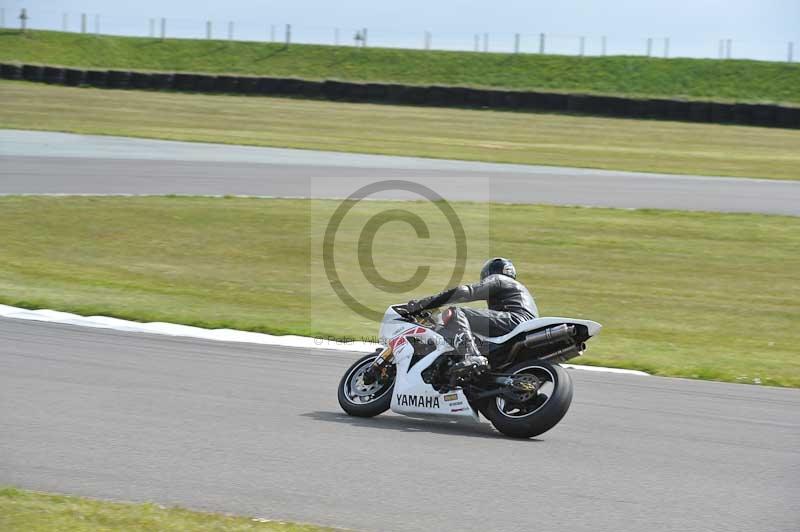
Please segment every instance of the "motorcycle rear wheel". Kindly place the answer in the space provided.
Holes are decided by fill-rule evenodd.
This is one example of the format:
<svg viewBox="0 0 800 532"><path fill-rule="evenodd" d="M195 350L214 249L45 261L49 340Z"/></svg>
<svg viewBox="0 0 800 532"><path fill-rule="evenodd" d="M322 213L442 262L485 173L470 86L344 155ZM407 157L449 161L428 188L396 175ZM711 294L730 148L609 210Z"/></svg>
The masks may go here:
<svg viewBox="0 0 800 532"><path fill-rule="evenodd" d="M347 371L339 382L338 391L338 400L341 407L347 414L357 417L374 417L384 412L390 408L394 382L382 384L378 382L368 385L363 383L363 373L372 363L380 352L379 350L374 353L365 356L356 361Z"/></svg>
<svg viewBox="0 0 800 532"><path fill-rule="evenodd" d="M566 414L572 401L573 389L571 378L565 369L558 365L534 360L520 363L509 369L508 373L534 375L541 384L537 393L525 401L515 402L502 397L498 397L487 400L482 406L481 410L498 431L508 436L518 438L533 438L553 428Z"/></svg>

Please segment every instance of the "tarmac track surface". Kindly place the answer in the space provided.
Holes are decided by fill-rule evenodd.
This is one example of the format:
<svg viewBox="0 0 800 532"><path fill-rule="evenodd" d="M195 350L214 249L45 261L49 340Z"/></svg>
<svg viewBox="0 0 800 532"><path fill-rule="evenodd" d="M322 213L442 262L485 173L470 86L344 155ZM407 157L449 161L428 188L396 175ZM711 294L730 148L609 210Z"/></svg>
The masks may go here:
<svg viewBox="0 0 800 532"><path fill-rule="evenodd" d="M164 141L8 130L0 130L0 194L162 194L247 195L289 197L342 198L359 186L384 179L401 179L430 184L448 200L484 201L628 208L648 208L800 215L800 182L735 178L669 175L427 159ZM374 197L408 200L408 194L391 190Z"/></svg>
<svg viewBox="0 0 800 532"><path fill-rule="evenodd" d="M534 440L518 441L501 437L488 424L460 425L385 414L369 420L352 419L340 412L335 395L336 382L357 354L204 341L0 318L0 484L104 498L177 504L199 509L380 531L456 530L675 531L793 531L800 521L800 391L677 379L572 371L576 392L570 413L556 428Z"/></svg>

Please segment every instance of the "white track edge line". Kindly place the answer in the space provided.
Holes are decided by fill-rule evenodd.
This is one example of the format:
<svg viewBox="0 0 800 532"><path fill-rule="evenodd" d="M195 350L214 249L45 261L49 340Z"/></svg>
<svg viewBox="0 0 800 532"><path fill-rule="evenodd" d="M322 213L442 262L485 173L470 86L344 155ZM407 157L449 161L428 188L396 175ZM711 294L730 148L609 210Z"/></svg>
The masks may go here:
<svg viewBox="0 0 800 532"><path fill-rule="evenodd" d="M274 335L230 329L208 329L192 326L162 322L138 322L104 316L82 316L76 314L46 309L32 310L0 304L0 317L6 318L38 321L88 327L110 329L126 332L143 333L192 338L225 342L236 342L297 348L314 349L355 352L372 352L381 345L365 341L343 342L328 339L291 335ZM600 372L647 376L648 373L636 370L568 364L561 364L567 368Z"/></svg>

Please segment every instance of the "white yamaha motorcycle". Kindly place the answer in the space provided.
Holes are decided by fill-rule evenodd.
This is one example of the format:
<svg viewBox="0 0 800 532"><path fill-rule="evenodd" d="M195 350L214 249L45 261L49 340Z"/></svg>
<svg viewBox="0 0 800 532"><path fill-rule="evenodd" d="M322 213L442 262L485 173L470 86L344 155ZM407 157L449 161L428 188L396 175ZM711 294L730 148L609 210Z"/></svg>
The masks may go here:
<svg viewBox="0 0 800 532"><path fill-rule="evenodd" d="M386 347L356 361L347 371L339 383L338 400L344 411L353 416L372 417L389 410L409 416L442 416L479 422L479 411L502 433L511 437L530 438L543 433L555 426L567 412L573 396L572 382L568 373L558 364L582 354L586 347L585 342L600 331L601 325L593 321L555 317L538 318L521 323L511 333L493 339L475 335L482 351L490 360L491 370L472 376L467 380L451 375L449 370L459 358L443 335L443 326L440 313L423 312L413 316L408 314L404 305L393 305L386 310L380 329L381 344Z"/></svg>

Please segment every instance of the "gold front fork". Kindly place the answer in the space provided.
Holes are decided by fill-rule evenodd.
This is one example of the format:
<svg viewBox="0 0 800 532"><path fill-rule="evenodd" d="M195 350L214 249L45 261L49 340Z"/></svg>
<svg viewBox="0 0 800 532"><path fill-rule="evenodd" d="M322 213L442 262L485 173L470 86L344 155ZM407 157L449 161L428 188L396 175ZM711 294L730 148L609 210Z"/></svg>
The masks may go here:
<svg viewBox="0 0 800 532"><path fill-rule="evenodd" d="M393 351L391 347L387 345L375 359L365 373L365 382L370 379L381 380L388 378L388 370L391 360L393 357Z"/></svg>

